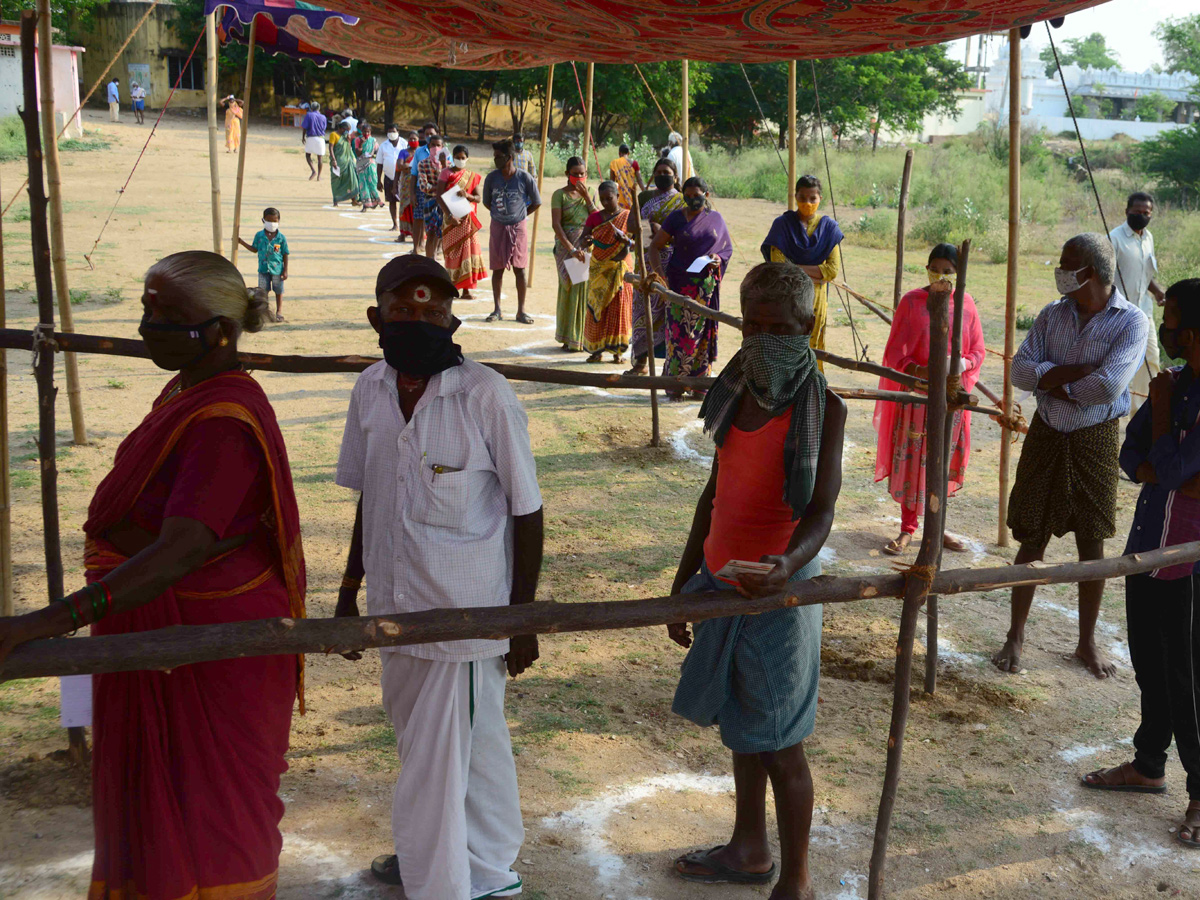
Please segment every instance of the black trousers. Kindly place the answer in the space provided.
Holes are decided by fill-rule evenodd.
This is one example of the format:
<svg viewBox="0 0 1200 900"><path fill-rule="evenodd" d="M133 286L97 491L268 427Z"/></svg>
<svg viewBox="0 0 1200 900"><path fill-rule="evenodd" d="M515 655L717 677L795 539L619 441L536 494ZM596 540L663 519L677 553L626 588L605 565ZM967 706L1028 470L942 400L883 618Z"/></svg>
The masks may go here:
<svg viewBox="0 0 1200 900"><path fill-rule="evenodd" d="M1193 575L1175 580L1158 580L1146 573L1126 577L1126 607L1131 659L1141 697L1141 723L1134 737L1135 756L1133 766L1147 778L1164 777L1168 749L1173 736L1180 760L1187 774L1187 788L1190 799L1200 801L1200 576Z"/></svg>

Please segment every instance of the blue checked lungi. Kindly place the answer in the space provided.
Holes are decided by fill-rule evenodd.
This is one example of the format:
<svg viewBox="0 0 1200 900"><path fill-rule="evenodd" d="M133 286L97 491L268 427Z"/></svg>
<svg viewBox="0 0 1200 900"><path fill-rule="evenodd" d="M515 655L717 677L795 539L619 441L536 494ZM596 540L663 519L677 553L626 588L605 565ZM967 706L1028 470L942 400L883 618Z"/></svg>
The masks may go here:
<svg viewBox="0 0 1200 900"><path fill-rule="evenodd" d="M801 742L814 731L819 682L822 605L778 609L755 616L733 616L694 623L694 641L681 667L681 676L671 709L677 714L701 726L719 725L722 743L737 754L777 751ZM684 593L727 590L730 586L714 578L705 565L684 587ZM821 573L820 561L816 558L792 577L791 581L807 580Z"/></svg>

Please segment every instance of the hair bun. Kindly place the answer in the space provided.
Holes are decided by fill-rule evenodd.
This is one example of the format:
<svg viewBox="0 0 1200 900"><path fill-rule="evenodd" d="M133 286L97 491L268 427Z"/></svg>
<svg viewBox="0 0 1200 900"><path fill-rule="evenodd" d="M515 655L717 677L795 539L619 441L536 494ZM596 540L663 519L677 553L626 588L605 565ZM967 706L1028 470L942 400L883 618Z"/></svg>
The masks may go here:
<svg viewBox="0 0 1200 900"><path fill-rule="evenodd" d="M242 322L243 329L250 333L261 331L271 316L267 293L261 289L247 287L248 306Z"/></svg>

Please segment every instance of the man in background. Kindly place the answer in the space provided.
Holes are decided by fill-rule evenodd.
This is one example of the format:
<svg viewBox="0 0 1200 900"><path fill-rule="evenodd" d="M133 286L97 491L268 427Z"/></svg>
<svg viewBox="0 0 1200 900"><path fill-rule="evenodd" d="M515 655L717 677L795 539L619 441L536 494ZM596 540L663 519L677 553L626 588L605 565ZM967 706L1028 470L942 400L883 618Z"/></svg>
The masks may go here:
<svg viewBox="0 0 1200 900"><path fill-rule="evenodd" d="M119 84L119 78L115 77L107 85L107 98L110 114L110 121L116 123L120 123Z"/></svg>
<svg viewBox="0 0 1200 900"><path fill-rule="evenodd" d="M1153 237L1147 226L1153 217L1154 199L1149 193L1136 192L1129 195L1126 210L1126 221L1112 230L1109 236L1115 250L1118 275L1116 283L1129 301L1138 307L1148 318L1150 325L1145 358L1134 377L1132 384L1131 412L1136 412L1148 394L1150 382L1160 371L1160 352L1154 319L1154 307L1164 303L1164 292L1155 279L1158 270Z"/></svg>
<svg viewBox="0 0 1200 900"><path fill-rule="evenodd" d="M509 268L513 270L517 296L516 322L533 325L534 319L525 312L526 288L526 270L529 264L529 238L527 224L528 216L540 207L541 200L534 177L517 166L515 146L510 139L493 144L495 169L483 180L482 201L491 214L489 256L493 287L494 309L484 320L489 323L503 319L501 304L504 271Z"/></svg>
<svg viewBox="0 0 1200 900"><path fill-rule="evenodd" d="M430 136L438 134L437 126L431 122L426 122L419 131L419 145L415 150L410 161L408 174L413 202L413 230L414 252L419 253L423 252L425 236L424 210L425 198L418 185L418 171L420 164L428 158L430 154L428 143Z"/></svg>
<svg viewBox="0 0 1200 900"><path fill-rule="evenodd" d="M320 110L320 103L312 102L309 110L304 117L301 124L302 138L306 161L310 169L310 180L320 180L324 157L326 153L325 133L328 126L328 120ZM312 162L315 156L317 165Z"/></svg>
<svg viewBox="0 0 1200 900"><path fill-rule="evenodd" d="M516 168L520 171L525 171L536 179L537 173L532 153L525 148L525 142L524 135L518 132L513 134L512 139L515 152L514 160Z"/></svg>

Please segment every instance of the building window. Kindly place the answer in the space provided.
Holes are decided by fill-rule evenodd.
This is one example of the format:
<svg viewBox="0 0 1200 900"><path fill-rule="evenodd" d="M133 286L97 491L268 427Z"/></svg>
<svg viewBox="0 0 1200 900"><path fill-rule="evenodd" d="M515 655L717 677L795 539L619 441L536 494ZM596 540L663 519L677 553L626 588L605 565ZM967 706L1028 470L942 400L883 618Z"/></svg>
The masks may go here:
<svg viewBox="0 0 1200 900"><path fill-rule="evenodd" d="M183 57L171 56L167 58L170 86L175 87L178 81L178 88L185 90L205 90L204 68L203 62L194 58L185 66Z"/></svg>
<svg viewBox="0 0 1200 900"><path fill-rule="evenodd" d="M277 97L304 97L306 93L303 80L291 71L287 71L280 67L274 73L274 89Z"/></svg>
<svg viewBox="0 0 1200 900"><path fill-rule="evenodd" d="M0 57L16 57L17 53L16 48L8 46L0 46Z"/></svg>
<svg viewBox="0 0 1200 900"><path fill-rule="evenodd" d="M447 104L450 106L468 106L470 101L467 90L462 87L450 87L447 93Z"/></svg>

